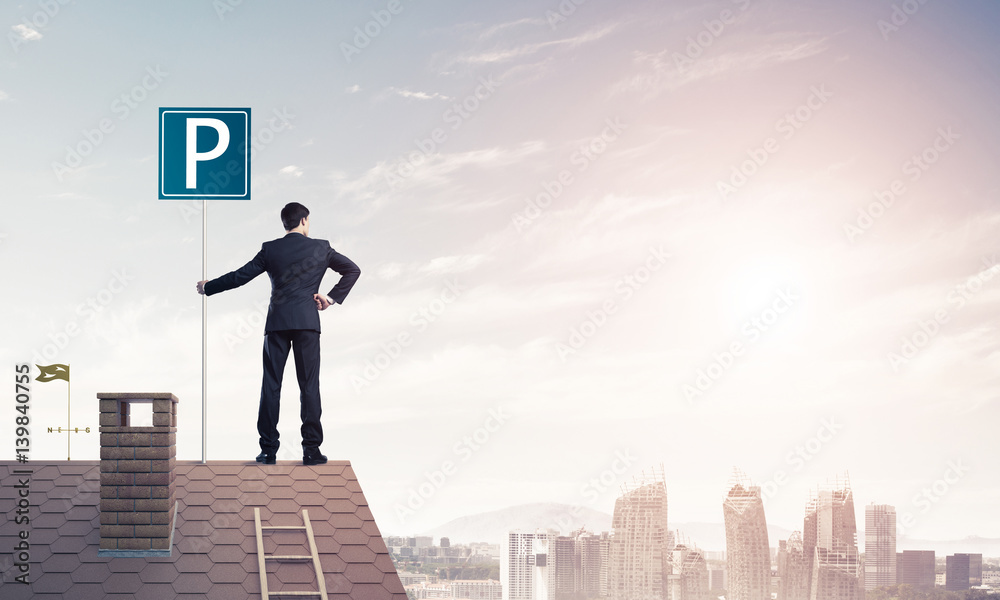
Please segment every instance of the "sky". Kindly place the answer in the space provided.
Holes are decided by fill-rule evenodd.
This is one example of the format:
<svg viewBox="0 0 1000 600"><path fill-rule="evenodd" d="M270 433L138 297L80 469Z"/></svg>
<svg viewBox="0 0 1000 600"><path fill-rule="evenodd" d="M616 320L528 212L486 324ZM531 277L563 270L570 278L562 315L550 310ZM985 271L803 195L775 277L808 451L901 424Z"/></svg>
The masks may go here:
<svg viewBox="0 0 1000 600"><path fill-rule="evenodd" d="M867 503L895 505L901 533L914 538L1000 537L996 423L1000 390L998 198L1000 7L995 2L722 0L708 3L638 1L279 3L191 0L153 5L57 1L5 3L0 10L0 131L2 311L1 364L70 364L70 424L92 430L72 436L72 459L98 458L98 392L168 391L179 397L178 459L201 459L201 356L202 202L157 199L158 107L252 107L252 200L206 203L208 278L239 268L267 241L284 235L277 213L290 200L310 208L311 233L359 264L363 275L344 303L322 313L323 451L333 460L351 460L383 534L417 534L457 517L532 502L564 503L610 512L622 486L663 465L671 522L722 521L722 504L734 466L763 487L768 523L799 530L810 489L849 476L861 530ZM207 301L208 459L249 461L258 451L255 425L268 280L263 277ZM67 436L45 431L67 423L66 383L32 383L31 459L65 460ZM282 403L280 460L299 460L297 391L289 364ZM0 459L15 459L15 399L0 397Z"/></svg>

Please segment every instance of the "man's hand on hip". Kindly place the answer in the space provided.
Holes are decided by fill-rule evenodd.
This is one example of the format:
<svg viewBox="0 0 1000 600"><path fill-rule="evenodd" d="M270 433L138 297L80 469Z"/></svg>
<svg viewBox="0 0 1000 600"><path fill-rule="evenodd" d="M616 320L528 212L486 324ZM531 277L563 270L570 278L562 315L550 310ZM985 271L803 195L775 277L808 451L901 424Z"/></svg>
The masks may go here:
<svg viewBox="0 0 1000 600"><path fill-rule="evenodd" d="M317 309L321 311L325 310L333 304L329 297L318 293L313 295L314 300L316 304Z"/></svg>

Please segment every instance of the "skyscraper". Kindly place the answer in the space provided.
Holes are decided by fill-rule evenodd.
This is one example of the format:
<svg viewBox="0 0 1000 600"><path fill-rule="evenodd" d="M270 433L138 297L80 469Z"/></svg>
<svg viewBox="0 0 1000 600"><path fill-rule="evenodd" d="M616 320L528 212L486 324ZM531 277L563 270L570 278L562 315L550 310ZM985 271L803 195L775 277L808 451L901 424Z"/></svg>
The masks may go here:
<svg viewBox="0 0 1000 600"><path fill-rule="evenodd" d="M895 507L888 505L877 505L873 503L866 506L865 519L865 543L864 584L865 590L874 590L875 588L896 585L897 578L896 569L896 516Z"/></svg>
<svg viewBox="0 0 1000 600"><path fill-rule="evenodd" d="M584 597L589 599L606 597L608 593L608 568L611 539L607 531L600 535L588 534L579 537L581 565L581 590Z"/></svg>
<svg viewBox="0 0 1000 600"><path fill-rule="evenodd" d="M936 564L934 551L913 551L907 550L897 554L897 584L908 584L916 587L933 588L935 584L935 574Z"/></svg>
<svg viewBox="0 0 1000 600"><path fill-rule="evenodd" d="M582 529L567 536L557 536L554 541L555 547L553 559L553 565L555 569L555 600L577 600L582 590L581 544L579 542L579 537L582 533Z"/></svg>
<svg viewBox="0 0 1000 600"><path fill-rule="evenodd" d="M968 590L973 585L980 585L982 578L982 554L957 554L946 557L946 566L945 587L946 591L961 591Z"/></svg>
<svg viewBox="0 0 1000 600"><path fill-rule="evenodd" d="M726 536L726 548L728 579L728 598L732 600L770 600L771 565L767 529L760 487L752 485L742 473L735 471L733 481L723 505Z"/></svg>
<svg viewBox="0 0 1000 600"><path fill-rule="evenodd" d="M794 531L787 541L783 540L779 542L779 550L777 560L777 568L779 579L779 588L777 600L809 600L810 592L810 562L804 552L803 547L802 534L798 531Z"/></svg>
<svg viewBox="0 0 1000 600"><path fill-rule="evenodd" d="M515 531L509 532L506 551L502 554L501 573L503 600L555 600L555 580L556 570L551 559L551 554L555 547L555 540L559 534L553 530L539 530L533 533Z"/></svg>
<svg viewBox="0 0 1000 600"><path fill-rule="evenodd" d="M857 544L857 535L853 496L847 476L842 480L838 478L834 484L818 488L807 504L803 535L803 550L807 557L811 557L810 600L862 600L863 594L860 583L860 559Z"/></svg>
<svg viewBox="0 0 1000 600"><path fill-rule="evenodd" d="M614 537L612 541L609 568L609 595L614 600L665 600L666 572L670 538L667 526L667 495L662 466L658 474L655 469L650 477L645 474L631 484L622 485L623 494L616 500L613 516Z"/></svg>

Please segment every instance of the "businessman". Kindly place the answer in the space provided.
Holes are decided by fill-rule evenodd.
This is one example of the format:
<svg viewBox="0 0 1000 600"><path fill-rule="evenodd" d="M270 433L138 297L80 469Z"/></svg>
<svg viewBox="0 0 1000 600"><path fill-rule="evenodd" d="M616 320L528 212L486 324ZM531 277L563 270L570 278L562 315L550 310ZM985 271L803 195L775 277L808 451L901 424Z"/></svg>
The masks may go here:
<svg viewBox="0 0 1000 600"><path fill-rule="evenodd" d="M281 210L280 217L286 233L284 237L263 244L256 256L242 268L212 280L200 281L196 284L197 292L210 296L245 284L266 271L271 279L271 294L265 326L263 350L263 378L258 417L258 428L261 451L256 460L266 464L274 464L279 446L278 420L280 395L283 373L290 348L294 351L294 361L300 392L301 407L303 463L307 465L325 464L328 458L319 452L323 439L319 382L320 356L320 323L319 312L333 305L342 303L360 276L360 270L354 262L334 250L327 241L309 238L309 210L304 206L292 201ZM318 290L327 267L342 275L327 295L319 294Z"/></svg>

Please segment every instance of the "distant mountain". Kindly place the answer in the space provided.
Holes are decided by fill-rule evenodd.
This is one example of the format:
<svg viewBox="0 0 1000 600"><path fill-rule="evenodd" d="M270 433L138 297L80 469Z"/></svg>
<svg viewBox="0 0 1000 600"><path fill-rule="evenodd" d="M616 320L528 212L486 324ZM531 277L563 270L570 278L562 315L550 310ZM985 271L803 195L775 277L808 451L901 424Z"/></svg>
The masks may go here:
<svg viewBox="0 0 1000 600"><path fill-rule="evenodd" d="M501 544L509 531L516 529L531 531L540 528L554 528L565 534L582 527L593 532L611 531L612 515L588 508L554 503L535 503L510 507L494 511L461 517L422 533L435 538L448 537L452 543L488 542ZM723 523L669 523L670 530L680 530L682 535L702 549L708 551L722 551L725 547L725 531ZM777 547L777 539L787 539L791 531L782 527L768 526L770 545Z"/></svg>
<svg viewBox="0 0 1000 600"><path fill-rule="evenodd" d="M461 517L422 533L436 538L449 537L452 543L462 543L479 542L502 543L505 539L508 532L515 529L533 531L538 528L552 528L567 533L581 527L594 532L610 531L612 518L610 514L588 508L554 503L536 503L510 507L494 511Z"/></svg>
<svg viewBox="0 0 1000 600"><path fill-rule="evenodd" d="M494 511L461 517L421 533L435 538L436 543L440 537L449 537L452 543L486 542L503 543L508 532L515 529L530 531L540 528L554 528L565 534L582 527L591 532L611 531L612 515L588 508L554 503L536 503L510 507ZM986 557L1000 557L1000 539L982 538L973 536L960 540L927 540L911 539L904 536L899 539L896 550L935 550L938 556L960 553L981 553ZM705 551L721 551L725 549L725 529L723 523L694 522L680 523L670 522L669 527ZM779 540L786 540L793 530L775 525L768 525L769 546L777 548ZM859 547L863 548L864 531L858 531Z"/></svg>

